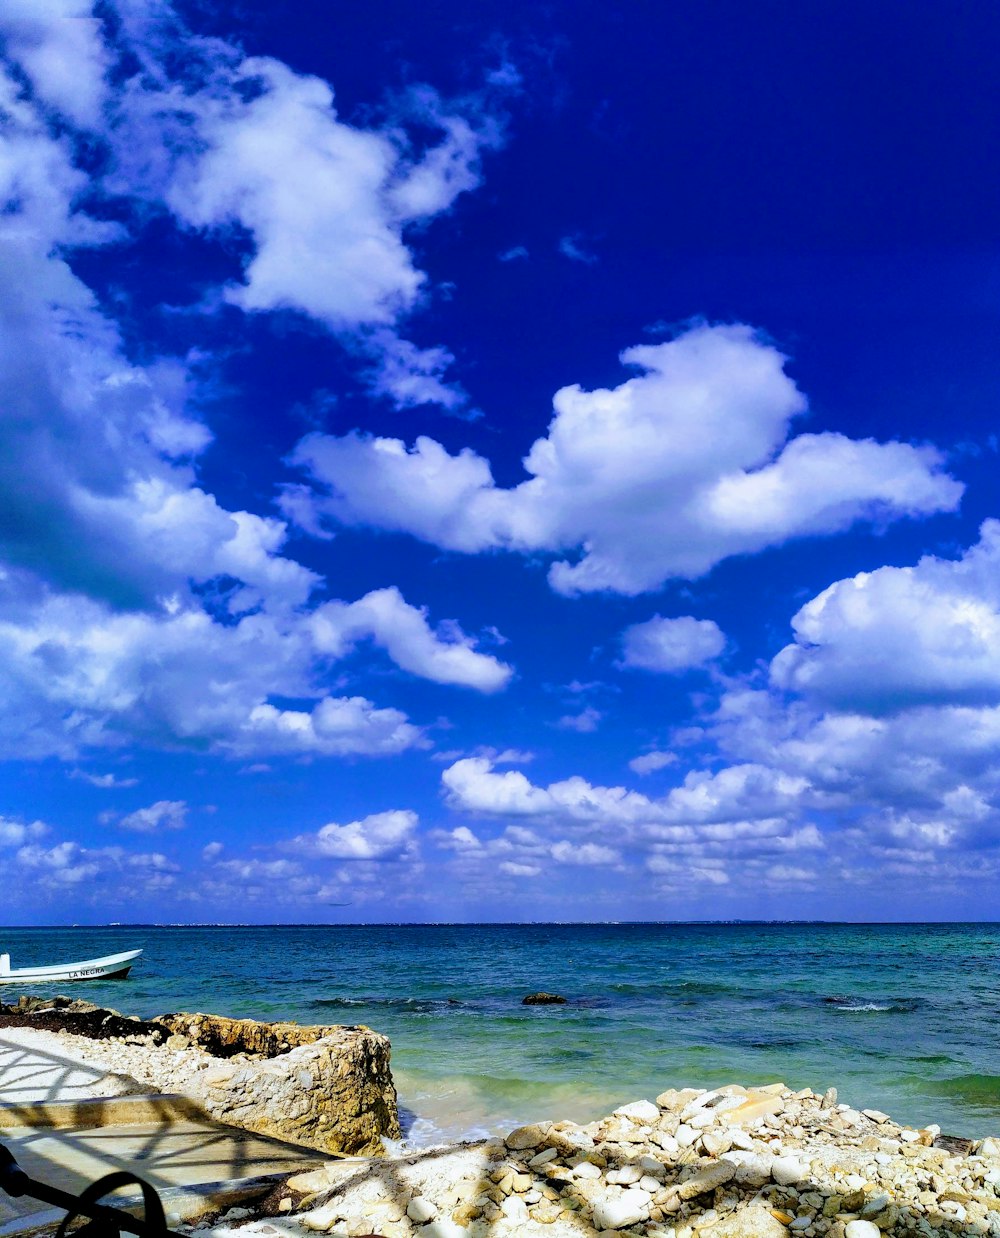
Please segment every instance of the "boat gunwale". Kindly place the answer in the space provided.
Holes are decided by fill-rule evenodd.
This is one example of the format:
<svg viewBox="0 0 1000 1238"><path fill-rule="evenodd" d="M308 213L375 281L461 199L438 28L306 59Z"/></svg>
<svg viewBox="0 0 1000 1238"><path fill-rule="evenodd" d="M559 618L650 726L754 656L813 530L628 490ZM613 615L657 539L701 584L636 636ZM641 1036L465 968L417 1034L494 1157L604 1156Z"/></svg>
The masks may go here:
<svg viewBox="0 0 1000 1238"><path fill-rule="evenodd" d="M126 975L134 960L144 952L142 948L90 959L37 967L11 968L9 972L0 973L0 984L15 981L31 981L89 979L111 978L115 976ZM78 972L85 969L100 970L99 974L94 976L73 976L68 973Z"/></svg>

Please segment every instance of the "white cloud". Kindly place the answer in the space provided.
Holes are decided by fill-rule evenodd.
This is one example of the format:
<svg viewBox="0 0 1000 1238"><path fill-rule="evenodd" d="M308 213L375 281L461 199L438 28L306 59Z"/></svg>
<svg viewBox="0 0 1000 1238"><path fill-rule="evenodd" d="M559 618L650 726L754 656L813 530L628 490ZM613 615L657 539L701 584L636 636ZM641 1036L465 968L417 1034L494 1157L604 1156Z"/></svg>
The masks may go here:
<svg viewBox="0 0 1000 1238"><path fill-rule="evenodd" d="M780 652L771 664L774 685L829 707L879 715L922 704L994 704L1000 701L1000 521L988 520L982 526L980 541L956 561L927 556L914 567L886 567L836 582L800 609L791 622L797 640Z"/></svg>
<svg viewBox="0 0 1000 1238"><path fill-rule="evenodd" d="M249 57L230 69L225 90L207 89L183 99L203 147L181 157L165 194L172 209L190 226L216 228L239 224L253 235L254 251L245 268L243 282L227 288L227 298L248 311L295 307L337 330L394 323L400 313L413 307L424 282L401 235L405 224L445 211L459 194L478 185L477 163L481 147L496 140L495 130L478 131L461 116L449 114L441 100L426 90L420 120L444 133L441 142L418 157L410 157L402 130L361 130L338 119L331 87L319 78L297 74L271 57Z"/></svg>
<svg viewBox="0 0 1000 1238"><path fill-rule="evenodd" d="M710 620L699 620L689 616L665 619L658 614L649 620L626 628L622 635L622 666L677 675L686 670L705 666L719 656L725 648L725 637L717 624Z"/></svg>
<svg viewBox="0 0 1000 1238"><path fill-rule="evenodd" d="M558 862L564 864L587 867L605 867L620 862L620 853L613 848L595 843L576 844L565 840L557 843L551 848L552 858Z"/></svg>
<svg viewBox="0 0 1000 1238"><path fill-rule="evenodd" d="M69 772L70 777L88 782L92 786L103 789L121 789L133 787L138 784L138 778L120 778L113 773L97 774L92 774L77 768Z"/></svg>
<svg viewBox="0 0 1000 1238"><path fill-rule="evenodd" d="M28 75L37 98L61 112L78 125L92 127L98 125L106 95L105 75L109 60L102 36L101 22L93 16L91 0L6 0L0 16L0 28L6 37L8 54L18 61Z"/></svg>
<svg viewBox="0 0 1000 1238"><path fill-rule="evenodd" d="M754 552L797 536L843 530L858 522L955 509L963 487L941 471L941 456L931 448L899 443L854 442L836 434L803 435L786 443L792 419L805 410L805 400L783 371L784 357L745 326L700 326L666 343L633 347L621 355L624 363L641 371L614 389L586 392L575 385L558 391L547 436L536 441L522 463L530 478L509 490L495 485L489 463L468 448L453 456L434 440L420 436L410 450L398 439L312 434L299 444L292 461L313 475L315 494L291 491L285 513L310 530L325 520L407 532L444 548L470 553L499 548L526 553L571 554L552 565L548 578L555 589L566 594L606 590L631 595L658 588L669 578L701 576L727 556Z"/></svg>
<svg viewBox="0 0 1000 1238"><path fill-rule="evenodd" d="M31 882L56 890L109 880L115 880L117 892L126 898L143 897L148 891L168 888L175 883L178 866L161 853L129 853L119 847L87 848L71 840L65 840L49 848L33 845L22 847L16 854L16 862L30 873Z"/></svg>
<svg viewBox="0 0 1000 1238"><path fill-rule="evenodd" d="M371 815L344 825L333 823L326 824L315 834L299 835L288 845L307 854L327 859L346 860L395 860L412 858L415 852L418 815L410 810L392 810Z"/></svg>
<svg viewBox="0 0 1000 1238"><path fill-rule="evenodd" d="M421 732L400 710L378 707L362 696L333 697L326 685L328 665L371 634L408 669L443 683L461 683L492 691L509 677L509 669L476 652L456 627L446 625L442 635L431 633L424 613L408 606L394 589L358 605L327 604L316 613L247 614L230 623L219 622L196 606L169 607L157 613L115 613L102 604L71 595L31 597L30 585L12 576L0 584L0 734L9 755L76 757L80 751L138 740L154 746L193 746L247 759L267 754L382 755L425 744ZM317 703L297 708L277 707L270 697L303 698Z"/></svg>
<svg viewBox="0 0 1000 1238"><path fill-rule="evenodd" d="M550 818L567 823L599 823L611 828L619 826L643 827L651 837L663 825L678 823L716 823L740 821L745 818L774 818L796 811L810 790L807 779L754 763L727 767L716 773L689 771L682 784L656 800L626 788L594 786L578 775L543 787L533 785L521 771L495 772L487 758L463 758L445 770L441 774L447 802L455 809L490 815Z"/></svg>
<svg viewBox="0 0 1000 1238"><path fill-rule="evenodd" d="M678 759L676 752L653 750L635 757L629 761L629 768L639 775L646 775L676 763Z"/></svg>
<svg viewBox="0 0 1000 1238"><path fill-rule="evenodd" d="M491 656L476 652L472 641L453 623L441 625L437 632L431 631L425 611L408 605L396 588L374 590L355 603L332 602L320 606L310 618L309 627L318 650L341 657L357 642L368 637L385 650L399 667L434 682L467 686L486 692L498 691L509 682L513 669Z"/></svg>
<svg viewBox="0 0 1000 1238"><path fill-rule="evenodd" d="M173 801L161 800L121 817L116 823L120 828L141 833L151 833L166 829L176 830L184 828L187 824L188 805L183 801Z"/></svg>
<svg viewBox="0 0 1000 1238"><path fill-rule="evenodd" d="M500 871L508 876L533 878L539 876L542 870L539 866L519 863L510 861L504 861L499 866Z"/></svg>
<svg viewBox="0 0 1000 1238"><path fill-rule="evenodd" d="M598 262L597 256L586 248L583 242L583 238L578 234L563 236L558 243L558 251L565 257L575 262L588 265L592 265Z"/></svg>
<svg viewBox="0 0 1000 1238"><path fill-rule="evenodd" d="M0 816L0 846L15 847L20 847L29 841L43 837L48 831L48 826L43 822L39 820L29 823L14 820L5 816Z"/></svg>
<svg viewBox="0 0 1000 1238"><path fill-rule="evenodd" d="M366 341L366 351L374 353L374 364L367 374L373 394L389 397L397 408L406 409L428 404L436 404L448 410L459 409L468 402L467 393L456 383L445 382L444 375L454 361L454 356L448 349L441 347L422 349L388 331L370 333Z"/></svg>
<svg viewBox="0 0 1000 1238"><path fill-rule="evenodd" d="M559 718L555 724L560 729L573 731L583 734L592 733L596 731L603 717L602 713L594 707L587 706L578 714L565 715Z"/></svg>

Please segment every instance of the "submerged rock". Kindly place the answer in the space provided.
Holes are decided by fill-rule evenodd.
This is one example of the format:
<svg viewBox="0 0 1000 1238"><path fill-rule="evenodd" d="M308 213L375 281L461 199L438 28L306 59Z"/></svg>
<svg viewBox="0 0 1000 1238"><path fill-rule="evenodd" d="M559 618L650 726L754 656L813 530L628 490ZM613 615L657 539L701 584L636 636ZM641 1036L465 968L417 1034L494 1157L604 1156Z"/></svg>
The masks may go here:
<svg viewBox="0 0 1000 1238"><path fill-rule="evenodd" d="M527 1005L547 1005L566 1004L567 999L563 996L542 991L525 996L522 1000L522 1004Z"/></svg>

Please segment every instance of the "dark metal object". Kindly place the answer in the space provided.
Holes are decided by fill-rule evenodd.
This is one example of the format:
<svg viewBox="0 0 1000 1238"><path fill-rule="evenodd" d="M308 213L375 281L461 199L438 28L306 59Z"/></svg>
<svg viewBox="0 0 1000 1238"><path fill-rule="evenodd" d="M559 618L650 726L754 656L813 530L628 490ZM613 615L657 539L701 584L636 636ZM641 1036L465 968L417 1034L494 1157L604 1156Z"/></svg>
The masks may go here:
<svg viewBox="0 0 1000 1238"><path fill-rule="evenodd" d="M78 1196L29 1177L20 1167L8 1149L0 1142L0 1189L12 1197L28 1196L66 1211L67 1215L60 1225L57 1238L64 1238L70 1223L77 1217L89 1217L89 1223L74 1233L74 1238L118 1238L122 1230L143 1238L185 1238L167 1228L162 1205L157 1192L149 1183L127 1171L119 1171L105 1176L85 1188ZM121 1187L134 1184L139 1187L143 1195L144 1216L141 1220L120 1209L97 1202L105 1195Z"/></svg>

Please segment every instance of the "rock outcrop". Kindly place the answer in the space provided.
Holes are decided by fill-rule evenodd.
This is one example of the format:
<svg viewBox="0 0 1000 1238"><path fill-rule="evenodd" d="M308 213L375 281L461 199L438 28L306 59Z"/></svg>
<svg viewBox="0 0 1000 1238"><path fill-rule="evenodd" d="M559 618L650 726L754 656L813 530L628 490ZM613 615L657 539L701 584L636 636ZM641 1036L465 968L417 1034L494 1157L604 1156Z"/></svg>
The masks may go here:
<svg viewBox="0 0 1000 1238"><path fill-rule="evenodd" d="M294 1024L270 1024L200 1015L169 1015L169 1025L204 1052L204 1046L219 1046L220 1053L207 1049L217 1061L188 1080L182 1090L198 1099L215 1119L327 1152L355 1155L377 1155L383 1151L382 1137L400 1138L396 1093L390 1070L390 1046L387 1038L362 1026L301 1027Z"/></svg>
<svg viewBox="0 0 1000 1238"><path fill-rule="evenodd" d="M396 1093L390 1067L390 1044L386 1037L363 1026L303 1026L293 1023L269 1023L197 1013L175 1013L144 1021L65 997L40 999L28 997L13 1006L0 1006L0 1025L31 1027L70 1036L83 1061L118 1075L132 1075L138 1089L180 1094L193 1098L216 1120L329 1153L345 1155L381 1155L383 1138L400 1138Z"/></svg>

